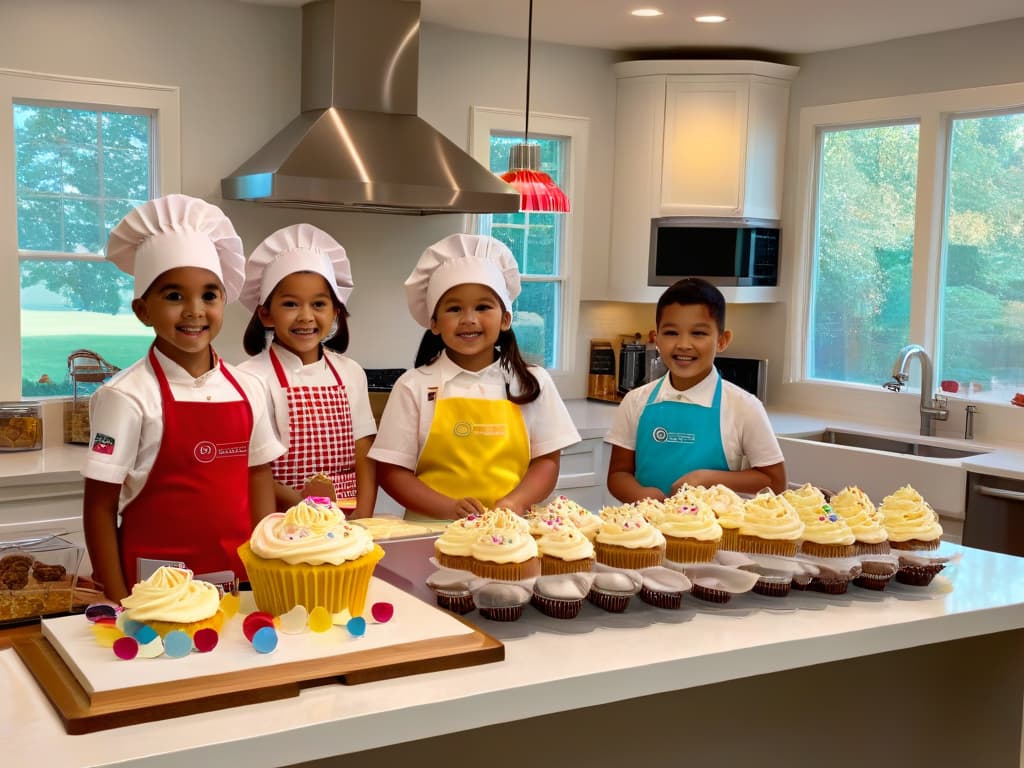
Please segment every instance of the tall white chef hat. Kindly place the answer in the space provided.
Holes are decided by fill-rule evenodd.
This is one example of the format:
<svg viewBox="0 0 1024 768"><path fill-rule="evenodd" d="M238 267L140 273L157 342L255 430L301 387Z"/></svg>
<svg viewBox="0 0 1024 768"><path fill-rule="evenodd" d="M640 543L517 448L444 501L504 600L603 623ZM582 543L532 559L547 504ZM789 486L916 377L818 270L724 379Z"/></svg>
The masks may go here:
<svg viewBox="0 0 1024 768"><path fill-rule="evenodd" d="M204 268L216 274L224 285L227 303L237 299L244 279L244 255L242 243L230 221L219 208L200 199L180 194L173 194L143 203L127 214L109 234L105 257L123 271L135 277L134 296L140 298L159 275L171 269L182 267Z"/></svg>
<svg viewBox="0 0 1024 768"><path fill-rule="evenodd" d="M426 328L430 328L430 320L438 302L447 291L455 286L468 283L485 285L496 293L507 311L511 311L512 303L521 291L520 276L515 258L506 245L490 236L467 234L453 234L442 239L425 250L405 284L409 309L416 322Z"/></svg>
<svg viewBox="0 0 1024 768"><path fill-rule="evenodd" d="M240 302L251 311L263 304L280 281L292 273L303 271L313 272L324 277L336 297L342 304L346 304L354 286L350 264L344 248L333 237L311 224L301 223L282 228L267 237L251 254L245 268L245 282L242 288Z"/></svg>

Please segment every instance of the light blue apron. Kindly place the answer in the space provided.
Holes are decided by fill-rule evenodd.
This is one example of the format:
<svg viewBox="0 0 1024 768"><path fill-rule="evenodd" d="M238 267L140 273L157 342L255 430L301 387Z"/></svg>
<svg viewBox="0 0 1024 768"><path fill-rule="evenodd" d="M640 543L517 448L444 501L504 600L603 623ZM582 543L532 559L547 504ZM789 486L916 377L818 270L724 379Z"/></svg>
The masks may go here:
<svg viewBox="0 0 1024 768"><path fill-rule="evenodd" d="M636 477L641 486L658 488L667 494L671 493L671 486L679 477L693 470L702 469L728 471L729 467L723 448L721 433L721 403L722 381L719 376L711 406L667 400L655 402L665 381L666 375L653 390L641 414L638 425L635 457Z"/></svg>

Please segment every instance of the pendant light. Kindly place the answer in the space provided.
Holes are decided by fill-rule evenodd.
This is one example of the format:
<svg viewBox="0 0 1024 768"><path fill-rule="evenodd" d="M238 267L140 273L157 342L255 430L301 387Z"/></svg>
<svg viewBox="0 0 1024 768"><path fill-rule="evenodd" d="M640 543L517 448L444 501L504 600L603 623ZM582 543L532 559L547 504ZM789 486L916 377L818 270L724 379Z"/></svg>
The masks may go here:
<svg viewBox="0 0 1024 768"><path fill-rule="evenodd" d="M529 132L530 84L531 70L532 40L533 0L529 0L529 17L527 49L526 91L524 138L523 143L512 146L509 155L509 170L500 176L503 180L517 189L521 195L521 211L534 211L566 213L570 210L569 199L548 174L540 170L540 145L528 143Z"/></svg>

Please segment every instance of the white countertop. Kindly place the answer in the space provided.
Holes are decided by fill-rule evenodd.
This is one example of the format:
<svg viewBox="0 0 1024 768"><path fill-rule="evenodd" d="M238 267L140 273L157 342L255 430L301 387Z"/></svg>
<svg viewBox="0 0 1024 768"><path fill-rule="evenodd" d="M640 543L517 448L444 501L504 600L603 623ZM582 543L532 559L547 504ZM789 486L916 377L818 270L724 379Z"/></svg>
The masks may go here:
<svg viewBox="0 0 1024 768"><path fill-rule="evenodd" d="M966 548L963 560L923 589L893 583L881 594L856 588L841 596L795 592L783 599L741 594L723 607L685 598L683 610L657 610L635 599L624 614L607 614L587 603L576 620L552 620L529 608L519 622L500 624L473 618L506 644L506 661L355 686L327 685L303 690L299 697L78 736L66 736L58 718L12 650L0 652L0 735L6 768L40 766L40 749L45 745L45 764L70 768L113 765L148 766L213 765L280 766L524 718L811 665L1024 627L1024 559Z"/></svg>

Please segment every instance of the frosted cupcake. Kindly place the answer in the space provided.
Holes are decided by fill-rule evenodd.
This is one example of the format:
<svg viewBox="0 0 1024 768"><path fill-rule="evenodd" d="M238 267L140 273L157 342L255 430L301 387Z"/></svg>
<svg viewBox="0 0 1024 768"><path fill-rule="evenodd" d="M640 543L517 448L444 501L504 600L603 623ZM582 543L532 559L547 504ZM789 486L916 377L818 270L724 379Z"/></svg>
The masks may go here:
<svg viewBox="0 0 1024 768"><path fill-rule="evenodd" d="M508 581L518 581L540 575L540 562L536 540L529 533L511 528L491 528L479 535L472 545L470 570L476 575L488 579Z"/></svg>
<svg viewBox="0 0 1024 768"><path fill-rule="evenodd" d="M542 506L533 508L526 517L529 527L529 532L533 537L538 539L550 532L558 530L566 526L575 527L568 518L557 511Z"/></svg>
<svg viewBox="0 0 1024 768"><path fill-rule="evenodd" d="M916 586L927 586L945 565L928 559L931 553L939 546L943 530L934 511L915 489L908 484L883 499L879 509L883 516L891 547L902 552L917 552L922 554L912 558L900 558L900 568L896 575L897 581Z"/></svg>
<svg viewBox="0 0 1024 768"><path fill-rule="evenodd" d="M665 513L665 503L661 501L649 498L644 498L632 504L632 510L641 515L651 524L656 526Z"/></svg>
<svg viewBox="0 0 1024 768"><path fill-rule="evenodd" d="M855 536L846 521L835 512L820 490L812 485L806 484L799 489L786 491L783 495L791 504L804 524L804 532L800 544L800 552L811 556L826 558L844 558L856 556Z"/></svg>
<svg viewBox="0 0 1024 768"><path fill-rule="evenodd" d="M546 508L549 512L553 512L573 523L589 540L593 541L600 526L600 518L585 508L565 496L561 495L550 502Z"/></svg>
<svg viewBox="0 0 1024 768"><path fill-rule="evenodd" d="M877 510L867 494L856 486L848 486L832 496L830 503L834 512L844 519L854 535L857 556L861 558L862 572L853 582L857 586L878 591L883 590L895 574L897 569L894 559L890 557L890 548L887 531L883 523L883 517Z"/></svg>
<svg viewBox="0 0 1024 768"><path fill-rule="evenodd" d="M744 508L744 501L731 489L719 483L703 490L703 498L716 516L723 532L720 548L734 550L738 543L738 530L743 520Z"/></svg>
<svg viewBox="0 0 1024 768"><path fill-rule="evenodd" d="M459 570L469 570L472 562L471 549L473 542L489 527L481 515L472 514L467 517L456 520L450 523L434 543L434 554L438 564L444 567Z"/></svg>
<svg viewBox="0 0 1024 768"><path fill-rule="evenodd" d="M502 508L495 508L497 509L486 510L482 516L485 529L497 529L510 530L528 534L531 526L527 520L508 509Z"/></svg>
<svg viewBox="0 0 1024 768"><path fill-rule="evenodd" d="M332 614L346 609L354 616L362 615L370 579L377 563L385 553L365 528L347 523L341 510L327 497L308 497L284 513L272 513L259 522L250 537L238 550L249 577L257 607L274 615L281 615L300 604L309 610L322 606Z"/></svg>
<svg viewBox="0 0 1024 768"><path fill-rule="evenodd" d="M539 538L537 542L541 563L541 575L550 575L590 571L595 563L594 546L580 531L570 524L551 530Z"/></svg>
<svg viewBox="0 0 1024 768"><path fill-rule="evenodd" d="M799 541L803 534L804 525L793 508L785 498L766 489L744 503L744 518L738 530L738 549L743 552L790 557L796 556Z"/></svg>
<svg viewBox="0 0 1024 768"><path fill-rule="evenodd" d="M607 508L601 511L601 525L594 542L595 553L598 562L615 568L630 569L638 569L660 565L663 560L666 546L664 535L644 518L642 514L627 506L620 508Z"/></svg>
<svg viewBox="0 0 1024 768"><path fill-rule="evenodd" d="M685 563L708 562L712 560L718 548L722 534L722 529L716 517L697 490L687 486L684 491L676 494L665 502L664 511L656 526L665 536L666 544L666 559L675 562Z"/></svg>
<svg viewBox="0 0 1024 768"><path fill-rule="evenodd" d="M211 628L219 632L225 616L220 609L220 595L215 585L193 579L192 571L162 565L147 579L134 585L131 594L120 601L126 618L149 626L162 637L175 630L183 630L191 636L200 629Z"/></svg>

